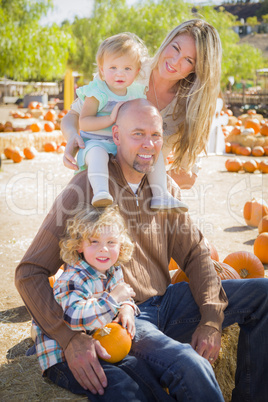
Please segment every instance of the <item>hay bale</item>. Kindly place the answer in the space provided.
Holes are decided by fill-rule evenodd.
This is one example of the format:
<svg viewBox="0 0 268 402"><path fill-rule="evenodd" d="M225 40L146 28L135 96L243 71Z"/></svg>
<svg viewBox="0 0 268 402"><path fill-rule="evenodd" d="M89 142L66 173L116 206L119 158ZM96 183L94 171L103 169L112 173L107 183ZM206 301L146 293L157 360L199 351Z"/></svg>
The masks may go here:
<svg viewBox="0 0 268 402"><path fill-rule="evenodd" d="M61 130L55 130L52 132L47 132L43 131L35 133L29 132L22 132L0 133L0 155L6 147L13 147L17 146L22 150L26 147L34 146L39 152L44 151L43 147L45 143L53 141L57 143L57 144L61 144L64 140Z"/></svg>
<svg viewBox="0 0 268 402"><path fill-rule="evenodd" d="M240 329L237 323L223 330L222 337L222 344L220 353L218 358L213 367L215 374L217 380L221 389L225 402L230 402L232 397L232 391L235 385L235 375L237 360L237 346Z"/></svg>
<svg viewBox="0 0 268 402"><path fill-rule="evenodd" d="M268 137L264 136L260 134L256 135L238 135L230 134L225 138L225 142L236 143L237 143L243 146L248 146L252 148L256 146L267 146L268 144Z"/></svg>

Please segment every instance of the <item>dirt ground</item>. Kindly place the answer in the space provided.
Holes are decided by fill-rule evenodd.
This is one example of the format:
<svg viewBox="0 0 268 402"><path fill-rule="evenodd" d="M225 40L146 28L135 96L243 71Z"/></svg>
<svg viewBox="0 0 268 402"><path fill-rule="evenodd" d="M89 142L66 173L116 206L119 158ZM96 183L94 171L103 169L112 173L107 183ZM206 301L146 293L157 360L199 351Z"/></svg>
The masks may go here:
<svg viewBox="0 0 268 402"><path fill-rule="evenodd" d="M34 160L25 160L17 164L2 157L2 168L0 172L0 209L1 213L0 230L0 263L2 280L0 282L0 401L33 401L76 400L81 399L61 390L40 378L40 373L35 357L24 357L25 351L32 342L30 336L30 317L14 285L14 277L15 269L31 242L57 194L61 191L72 176L72 172L63 167L62 155L54 153L41 153ZM245 250L253 252L253 245L258 233L256 228L252 229L245 224L242 213L244 203L252 198L263 198L268 202L268 175L239 173L228 173L224 166L227 155L211 155L203 159L203 166L196 184L191 190L183 190L182 195L185 202L189 204L192 218L208 239L217 248L221 261L230 253L234 251ZM0 121L6 111L0 110Z"/></svg>

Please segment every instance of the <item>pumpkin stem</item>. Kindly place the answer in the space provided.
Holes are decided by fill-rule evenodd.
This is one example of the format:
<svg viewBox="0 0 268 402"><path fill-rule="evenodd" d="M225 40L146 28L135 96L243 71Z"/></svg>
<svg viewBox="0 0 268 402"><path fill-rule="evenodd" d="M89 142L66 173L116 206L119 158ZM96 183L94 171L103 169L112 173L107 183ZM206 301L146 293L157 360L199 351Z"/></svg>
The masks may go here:
<svg viewBox="0 0 268 402"><path fill-rule="evenodd" d="M240 278L245 278L249 275L249 271L248 270L244 268L245 269L241 269L239 273L239 275L242 277Z"/></svg>
<svg viewBox="0 0 268 402"><path fill-rule="evenodd" d="M223 268L222 267L217 261L213 260L214 267L217 273L221 273L223 272Z"/></svg>
<svg viewBox="0 0 268 402"><path fill-rule="evenodd" d="M100 335L103 336L109 335L111 331L111 328L105 327L100 330Z"/></svg>

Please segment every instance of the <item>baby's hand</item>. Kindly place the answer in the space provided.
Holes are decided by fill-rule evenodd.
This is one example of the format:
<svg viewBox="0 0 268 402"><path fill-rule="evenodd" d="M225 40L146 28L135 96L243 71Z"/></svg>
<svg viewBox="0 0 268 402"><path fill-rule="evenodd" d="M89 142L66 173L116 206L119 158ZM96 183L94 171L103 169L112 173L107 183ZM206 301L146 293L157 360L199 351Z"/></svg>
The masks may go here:
<svg viewBox="0 0 268 402"><path fill-rule="evenodd" d="M115 287L110 293L110 294L118 303L123 302L131 298L136 296L136 294L130 285L129 285L124 282L122 282L115 286Z"/></svg>
<svg viewBox="0 0 268 402"><path fill-rule="evenodd" d="M129 305L126 304L121 307L118 316L113 320L122 324L122 327L126 328L132 339L134 338L136 332L135 323L134 312L133 308Z"/></svg>
<svg viewBox="0 0 268 402"><path fill-rule="evenodd" d="M118 111L120 107L124 102L122 101L123 102L118 102L113 109L110 116L112 123L113 125L116 122Z"/></svg>

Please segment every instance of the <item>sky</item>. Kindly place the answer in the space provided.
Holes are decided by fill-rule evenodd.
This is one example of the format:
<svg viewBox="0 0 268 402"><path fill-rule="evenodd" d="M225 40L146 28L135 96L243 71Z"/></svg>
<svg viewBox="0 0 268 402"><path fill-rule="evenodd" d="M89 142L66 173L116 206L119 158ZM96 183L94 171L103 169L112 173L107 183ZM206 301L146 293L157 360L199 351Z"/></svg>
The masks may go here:
<svg viewBox="0 0 268 402"><path fill-rule="evenodd" d="M41 25L49 25L55 22L60 25L62 21L66 20L73 21L76 14L80 18L85 17L89 17L93 8L94 0L53 0L54 6L54 12L49 12L47 16L41 19ZM220 4L224 1L220 0L213 0L209 2L212 4ZM204 3L204 0L194 0L190 3L197 4ZM131 4L135 3L135 0L128 0L128 3ZM208 3L209 1L205 2Z"/></svg>

